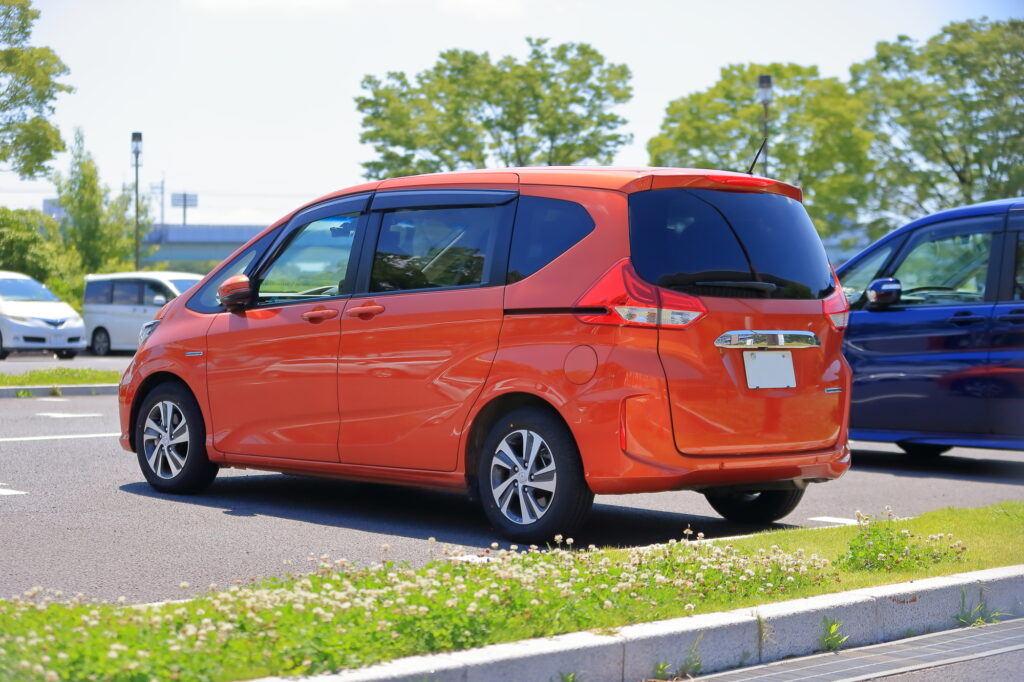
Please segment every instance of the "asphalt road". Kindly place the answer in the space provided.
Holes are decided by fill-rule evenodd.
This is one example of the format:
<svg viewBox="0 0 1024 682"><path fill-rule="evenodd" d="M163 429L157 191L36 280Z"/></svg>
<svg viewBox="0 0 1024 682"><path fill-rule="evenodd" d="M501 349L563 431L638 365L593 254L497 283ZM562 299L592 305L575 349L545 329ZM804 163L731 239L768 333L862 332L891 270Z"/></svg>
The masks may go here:
<svg viewBox="0 0 1024 682"><path fill-rule="evenodd" d="M461 553L486 547L497 538L477 507L459 496L395 487L225 469L207 492L187 497L158 494L145 483L133 454L118 447L116 401L112 395L62 398L0 399L0 596L7 597L37 586L109 600L123 596L132 601L162 600L254 578L308 570L308 556L327 555L367 564L385 557L419 563L439 555L445 543ZM914 461L890 446L855 444L854 468L841 480L811 486L800 507L784 521L789 525L824 526L852 519L856 510L878 514L887 504L904 517L948 505L980 506L1007 499L1024 500L1024 452L957 449L935 460ZM687 525L713 538L757 530L717 518L702 496L689 492L598 497L591 520L576 536L577 545L626 546L681 538Z"/></svg>

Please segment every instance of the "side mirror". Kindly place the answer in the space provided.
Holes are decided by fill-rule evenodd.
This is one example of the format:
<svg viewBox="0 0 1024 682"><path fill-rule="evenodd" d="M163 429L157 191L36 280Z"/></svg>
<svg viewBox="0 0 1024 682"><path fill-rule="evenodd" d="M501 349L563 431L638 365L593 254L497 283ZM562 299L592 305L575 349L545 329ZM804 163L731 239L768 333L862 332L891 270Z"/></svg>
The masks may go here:
<svg viewBox="0 0 1024 682"><path fill-rule="evenodd" d="M229 312L240 312L246 308L250 303L252 298L252 291L249 278L243 274L238 274L230 277L220 284L218 288L218 295L221 304L225 306Z"/></svg>
<svg viewBox="0 0 1024 682"><path fill-rule="evenodd" d="M895 278L882 278L874 280L870 283L866 290L867 302L866 306L867 310L876 311L883 310L899 302L901 298L902 290L901 282Z"/></svg>
<svg viewBox="0 0 1024 682"><path fill-rule="evenodd" d="M159 294L152 297L150 301L150 305L161 306L161 307L167 303L167 297Z"/></svg>

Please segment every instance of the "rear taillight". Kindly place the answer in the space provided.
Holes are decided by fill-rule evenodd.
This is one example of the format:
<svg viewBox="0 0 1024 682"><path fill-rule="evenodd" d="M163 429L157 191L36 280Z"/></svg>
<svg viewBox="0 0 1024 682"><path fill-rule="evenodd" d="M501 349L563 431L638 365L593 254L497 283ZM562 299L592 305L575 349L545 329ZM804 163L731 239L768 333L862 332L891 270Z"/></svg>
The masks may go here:
<svg viewBox="0 0 1024 682"><path fill-rule="evenodd" d="M642 280L637 274L628 259L623 259L611 267L580 299L574 307L587 310L576 316L582 321L591 324L604 324L620 326L665 327L679 328L691 325L708 311L698 298L656 287Z"/></svg>
<svg viewBox="0 0 1024 682"><path fill-rule="evenodd" d="M848 324L850 307L837 276L833 269L834 291L830 296L823 300L823 312L828 319L832 327L837 330L843 330Z"/></svg>

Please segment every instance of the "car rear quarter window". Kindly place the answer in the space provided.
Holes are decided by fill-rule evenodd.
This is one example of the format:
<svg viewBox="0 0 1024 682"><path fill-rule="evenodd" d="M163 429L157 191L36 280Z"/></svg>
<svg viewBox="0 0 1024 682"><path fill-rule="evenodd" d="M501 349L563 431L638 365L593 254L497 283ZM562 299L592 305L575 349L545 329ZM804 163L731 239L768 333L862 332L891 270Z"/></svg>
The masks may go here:
<svg viewBox="0 0 1024 682"><path fill-rule="evenodd" d="M642 278L656 285L702 296L791 299L815 299L827 297L835 289L830 266L819 237L800 202L776 194L674 188L636 193L630 196L630 241L632 262Z"/></svg>
<svg viewBox="0 0 1024 682"><path fill-rule="evenodd" d="M548 264L593 231L595 224L591 216L582 205L569 201L540 197L524 196L519 199L512 240L507 277L507 283L511 284L530 276Z"/></svg>
<svg viewBox="0 0 1024 682"><path fill-rule="evenodd" d="M112 290L112 283L110 280L88 281L85 288L84 299L85 304L108 304L111 302Z"/></svg>

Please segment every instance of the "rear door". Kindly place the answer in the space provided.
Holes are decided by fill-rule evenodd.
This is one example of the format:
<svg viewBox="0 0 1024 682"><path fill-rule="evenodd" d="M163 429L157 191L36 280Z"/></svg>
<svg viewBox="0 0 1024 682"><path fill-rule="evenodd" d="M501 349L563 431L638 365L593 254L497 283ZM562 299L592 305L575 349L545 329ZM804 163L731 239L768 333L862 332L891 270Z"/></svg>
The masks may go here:
<svg viewBox="0 0 1024 682"><path fill-rule="evenodd" d="M1002 273L998 299L993 311L991 342L991 353L983 384L989 395L992 420L992 431L995 438L1024 439L1024 206L1009 213L1006 237L1002 251ZM1021 443L1017 442L1012 446L1020 449Z"/></svg>
<svg viewBox="0 0 1024 682"><path fill-rule="evenodd" d="M368 239L363 261L369 265L359 276L359 291L346 308L339 364L341 429L339 451L343 463L443 471L455 470L459 437L472 402L484 384L496 350L503 314L503 289L516 191L424 190L377 193L372 204L376 238Z"/></svg>
<svg viewBox="0 0 1024 682"><path fill-rule="evenodd" d="M142 324L139 320L144 311L142 304L142 281L135 279L114 279L113 284L112 302L109 309L108 320L111 343L111 347L115 349L133 349L137 347L139 330Z"/></svg>
<svg viewBox="0 0 1024 682"><path fill-rule="evenodd" d="M879 274L901 280L902 296L900 303L878 311L867 310L862 300L851 314L851 323L846 336L846 355L855 373L850 426L861 431L899 431L940 434L986 434L990 429L988 393L978 380L988 364L997 269L991 254L1003 228L1004 214L962 218L920 227L909 236L894 260Z"/></svg>
<svg viewBox="0 0 1024 682"><path fill-rule="evenodd" d="M697 296L707 309L707 316L684 329L659 328L659 352L668 382L676 447L687 454L726 454L807 451L834 446L841 434L846 410L848 371L841 359L841 334L824 313L824 299L839 295L823 247L802 205L793 198L772 194L674 188L637 193L630 196L631 259L639 275L646 281L684 296Z"/></svg>

